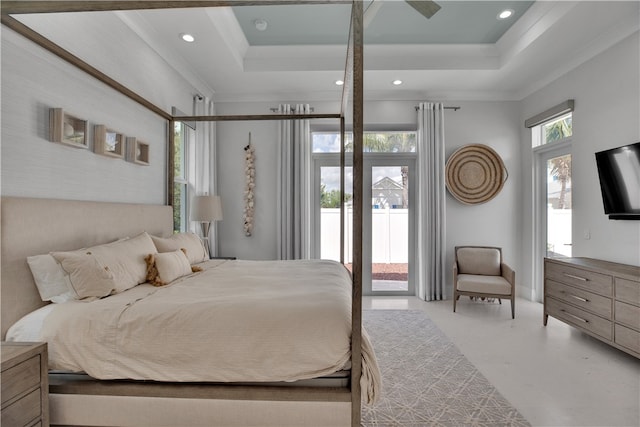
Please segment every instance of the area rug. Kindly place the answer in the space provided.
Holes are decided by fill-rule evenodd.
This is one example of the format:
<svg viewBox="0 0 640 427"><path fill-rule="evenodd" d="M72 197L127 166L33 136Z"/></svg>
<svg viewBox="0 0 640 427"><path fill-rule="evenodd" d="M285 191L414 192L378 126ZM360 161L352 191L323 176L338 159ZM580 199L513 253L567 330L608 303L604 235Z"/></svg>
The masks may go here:
<svg viewBox="0 0 640 427"><path fill-rule="evenodd" d="M362 425L366 427L373 426L487 426L531 426L522 416L488 381L429 318L424 312L407 310L364 310L363 315L363 324L372 341L378 360L382 376L382 394L376 405L362 405Z"/></svg>

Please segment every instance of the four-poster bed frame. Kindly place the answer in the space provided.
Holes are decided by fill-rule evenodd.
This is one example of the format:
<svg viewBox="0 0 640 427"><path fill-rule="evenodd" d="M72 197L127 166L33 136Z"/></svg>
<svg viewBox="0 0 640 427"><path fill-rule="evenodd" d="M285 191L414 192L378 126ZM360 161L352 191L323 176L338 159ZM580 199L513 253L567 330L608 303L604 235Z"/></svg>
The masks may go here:
<svg viewBox="0 0 640 427"><path fill-rule="evenodd" d="M352 104L353 148L353 199L354 203L353 232L351 375L348 387L319 388L301 387L226 386L205 384L146 383L125 381L80 381L59 383L51 380L50 393L119 397L123 396L169 398L306 402L342 402L351 404L351 426L360 426L361 410L362 302L362 249L363 159L362 149L363 133L363 3L357 0L277 0L185 1L3 1L1 18L2 24L27 38L165 119L171 129L176 121L238 121L316 119L339 119L343 145L341 152L341 171L340 190L344 199L344 165L345 117L350 99ZM283 114L216 116L173 116L33 30L11 16L16 14L157 9L261 5L302 5L307 4L352 4L352 12L340 114ZM171 204L173 199L173 153L174 137L173 132L168 132L167 187L167 204ZM2 330L3 338L9 325L15 321L15 310L4 310L6 304L11 302L3 298ZM344 242L344 215L341 215L340 239ZM341 245L341 261L344 262L344 245Z"/></svg>

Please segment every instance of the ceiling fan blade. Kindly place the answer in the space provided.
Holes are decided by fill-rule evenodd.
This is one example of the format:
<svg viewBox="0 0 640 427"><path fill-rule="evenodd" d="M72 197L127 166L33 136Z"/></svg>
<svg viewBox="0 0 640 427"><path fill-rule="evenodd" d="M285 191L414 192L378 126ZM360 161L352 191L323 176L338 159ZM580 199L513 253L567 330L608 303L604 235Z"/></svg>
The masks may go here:
<svg viewBox="0 0 640 427"><path fill-rule="evenodd" d="M441 7L433 1L429 0L405 0L408 4L428 19L432 17Z"/></svg>

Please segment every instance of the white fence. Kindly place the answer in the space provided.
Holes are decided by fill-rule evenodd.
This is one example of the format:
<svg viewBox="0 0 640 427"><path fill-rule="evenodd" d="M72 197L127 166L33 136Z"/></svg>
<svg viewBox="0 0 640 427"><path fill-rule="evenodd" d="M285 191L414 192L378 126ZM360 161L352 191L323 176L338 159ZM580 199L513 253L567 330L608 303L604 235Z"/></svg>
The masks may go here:
<svg viewBox="0 0 640 427"><path fill-rule="evenodd" d="M547 250L561 255L570 256L572 255L572 209L554 209L549 206L547 212Z"/></svg>
<svg viewBox="0 0 640 427"><path fill-rule="evenodd" d="M408 209L372 209L372 263L408 263ZM572 209L555 209L548 207L548 250L566 256L571 256L572 230ZM339 260L340 256L339 232L340 222L340 209L321 209L321 258ZM351 263L352 245L352 209L345 209L345 258L347 263Z"/></svg>
<svg viewBox="0 0 640 427"><path fill-rule="evenodd" d="M408 209L372 209L372 245L371 250L373 263L408 263ZM339 260L340 254L339 230L340 224L340 209L323 209L321 211L321 258ZM352 251L352 209L345 209L345 262L350 263Z"/></svg>

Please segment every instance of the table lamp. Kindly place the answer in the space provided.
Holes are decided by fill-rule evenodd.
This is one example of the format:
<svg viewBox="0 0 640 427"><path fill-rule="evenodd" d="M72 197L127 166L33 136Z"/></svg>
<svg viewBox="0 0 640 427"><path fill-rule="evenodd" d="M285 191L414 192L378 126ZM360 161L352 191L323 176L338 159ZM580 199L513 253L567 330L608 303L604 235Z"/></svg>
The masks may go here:
<svg viewBox="0 0 640 427"><path fill-rule="evenodd" d="M190 216L192 221L200 222L203 236L203 239L207 241L207 247L211 254L211 249L209 239L210 226L212 221L218 221L223 219L220 196L206 195L194 197L192 201L191 212Z"/></svg>

